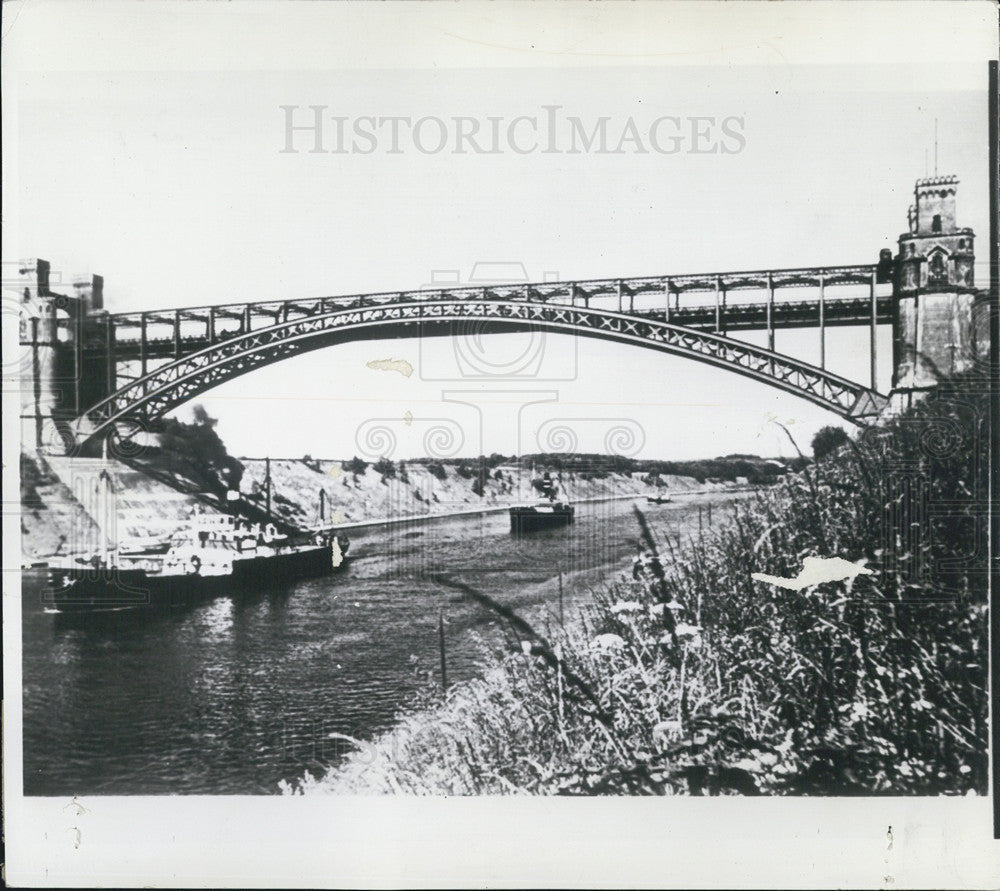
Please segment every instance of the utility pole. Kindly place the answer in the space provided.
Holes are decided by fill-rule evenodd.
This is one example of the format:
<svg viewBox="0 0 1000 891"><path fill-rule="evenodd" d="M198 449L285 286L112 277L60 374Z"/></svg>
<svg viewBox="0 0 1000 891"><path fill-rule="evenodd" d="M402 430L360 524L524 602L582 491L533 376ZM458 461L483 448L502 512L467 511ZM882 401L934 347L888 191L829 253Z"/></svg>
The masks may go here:
<svg viewBox="0 0 1000 891"><path fill-rule="evenodd" d="M271 522L271 482L270 457L265 457L265 475L266 497L266 516L267 522Z"/></svg>
<svg viewBox="0 0 1000 891"><path fill-rule="evenodd" d="M442 689L446 691L447 685L446 651L445 642L445 636L443 618L443 609L439 609L439 623L438 627L439 637L439 646L440 664Z"/></svg>

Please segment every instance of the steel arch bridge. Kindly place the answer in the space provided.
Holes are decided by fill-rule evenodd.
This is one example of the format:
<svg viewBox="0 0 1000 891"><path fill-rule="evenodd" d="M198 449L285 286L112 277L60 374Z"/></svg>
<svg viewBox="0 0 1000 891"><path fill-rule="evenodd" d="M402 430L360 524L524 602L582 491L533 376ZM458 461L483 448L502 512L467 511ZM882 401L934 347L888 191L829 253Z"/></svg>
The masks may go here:
<svg viewBox="0 0 1000 891"><path fill-rule="evenodd" d="M874 387L875 325L893 321L892 295L876 295L876 283L884 281L875 265L758 272L441 289L307 300L247 303L162 311L105 315L80 348L92 368L103 363L107 396L84 411L80 405L67 426L75 447L110 434L126 438L198 394L249 372L310 351L353 340L452 335L473 324L482 332L537 330L600 338L689 358L754 379L807 400L859 425L874 419L889 400ZM774 351L774 329L835 325L863 325L871 331L872 384L868 386L827 372L822 338L819 367ZM790 287L818 287L818 299L775 302L775 290ZM758 347L725 335L727 330L767 330L769 348ZM741 289L765 289L766 301L728 305L726 293ZM865 297L826 298L825 288L840 285L867 285ZM690 291L712 291L715 301L681 306L681 296ZM662 305L654 309L636 309L636 295L662 295Z"/></svg>

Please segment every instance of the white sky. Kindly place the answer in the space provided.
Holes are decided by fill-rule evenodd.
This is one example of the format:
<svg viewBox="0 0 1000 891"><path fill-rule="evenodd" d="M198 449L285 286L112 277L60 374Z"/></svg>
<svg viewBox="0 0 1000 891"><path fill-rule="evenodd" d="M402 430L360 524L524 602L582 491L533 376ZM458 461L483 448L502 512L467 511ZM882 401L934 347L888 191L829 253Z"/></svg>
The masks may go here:
<svg viewBox="0 0 1000 891"><path fill-rule="evenodd" d="M982 66L670 65L551 67L340 69L333 53L327 70L120 70L23 73L16 90L16 164L7 173L20 207L5 243L6 259L45 256L62 275L97 272L105 276L105 303L113 311L414 288L429 283L436 270L458 270L465 280L479 261L522 263L529 277L591 278L870 262L904 230L914 181L933 157L934 118L939 120L939 170L960 176L959 223L977 230L980 261L986 261L988 222L985 70ZM574 429L581 450L600 451L611 426L636 428L638 455L690 459L734 452L792 454L792 447L768 417L788 423L805 450L818 427L840 420L800 399L736 375L654 352L550 334L545 337L546 376L502 382L422 379L452 361L448 340L367 342L321 350L242 377L200 397L234 454L339 457L365 453L364 433L376 418L397 437L393 458L420 455L428 428L443 422L462 429L459 454L538 451L540 426L557 418ZM404 139L404 154L386 154L387 136L374 154L307 154L308 136L297 137L303 152L284 155L283 105L328 105L327 116L536 116L553 104L589 123L606 114L616 134L631 115L641 128L660 115L742 116L746 148L737 154L420 154ZM828 368L853 379L868 380L867 329L828 331ZM493 397L484 422L474 407L442 400L443 391L522 390L525 396ZM777 332L777 349L817 362L818 332ZM412 378L366 368L368 360L392 357L413 363ZM889 389L891 335L880 330L879 389ZM520 349L509 335L485 343L498 356ZM540 390L552 401L518 410L518 403L537 400Z"/></svg>

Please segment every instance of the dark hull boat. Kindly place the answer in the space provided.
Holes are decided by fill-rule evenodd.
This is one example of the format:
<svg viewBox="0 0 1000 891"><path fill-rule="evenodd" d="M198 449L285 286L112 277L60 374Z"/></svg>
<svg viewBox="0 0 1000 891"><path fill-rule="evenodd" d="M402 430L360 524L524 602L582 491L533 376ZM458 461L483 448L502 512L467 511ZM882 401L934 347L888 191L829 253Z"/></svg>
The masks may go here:
<svg viewBox="0 0 1000 891"><path fill-rule="evenodd" d="M231 573L202 573L196 570L177 575L151 572L143 569L123 567L86 567L49 570L50 588L44 607L60 613L93 612L143 608L152 609L175 607L224 595L237 596L243 593L274 587L307 578L329 575L334 571L331 549L327 546L301 549L287 553L234 560Z"/></svg>
<svg viewBox="0 0 1000 891"><path fill-rule="evenodd" d="M672 499L668 493L663 495L651 496L646 496L647 502L651 504L664 504L671 503Z"/></svg>
<svg viewBox="0 0 1000 891"><path fill-rule="evenodd" d="M84 614L141 609L168 609L224 595L236 597L310 578L330 575L343 564L349 543L340 536L319 536L308 544L294 544L284 537L273 535L264 536L256 526L244 532L217 525L207 532L197 528L181 533L162 557L139 557L123 556L116 561L95 559L88 564L51 566L44 605L47 611L64 614Z"/></svg>
<svg viewBox="0 0 1000 891"><path fill-rule="evenodd" d="M566 525L574 522L575 510L574 505L547 502L534 505L523 505L510 508L511 531L515 533L527 532Z"/></svg>

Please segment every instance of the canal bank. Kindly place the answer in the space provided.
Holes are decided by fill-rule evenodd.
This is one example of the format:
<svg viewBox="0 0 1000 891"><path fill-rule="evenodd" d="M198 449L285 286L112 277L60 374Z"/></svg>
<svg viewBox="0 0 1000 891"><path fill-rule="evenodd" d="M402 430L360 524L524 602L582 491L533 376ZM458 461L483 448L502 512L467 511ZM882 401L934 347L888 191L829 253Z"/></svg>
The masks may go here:
<svg viewBox="0 0 1000 891"><path fill-rule="evenodd" d="M42 564L48 556L84 553L101 548L106 536L110 543L170 535L196 511L215 512L216 497L207 498L189 478L159 469L155 475L113 459L70 458L22 452L22 549L26 565ZM475 480L458 472L454 466L435 471L416 463L388 477L368 465L359 474L345 470L341 462L274 458L271 464L271 509L275 518L302 529L322 524L349 531L443 517L470 517L506 511L511 505L539 497L527 475L518 479L502 472L484 481L480 495L475 490ZM600 476L566 472L561 481L566 498L575 503L593 503L608 500L638 498L663 491L679 494L706 493L736 489L731 484L702 483L690 476L664 475L655 487L645 475L609 473ZM246 468L240 486L242 497L258 509L266 499L265 461L243 458Z"/></svg>

